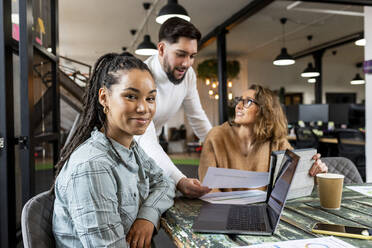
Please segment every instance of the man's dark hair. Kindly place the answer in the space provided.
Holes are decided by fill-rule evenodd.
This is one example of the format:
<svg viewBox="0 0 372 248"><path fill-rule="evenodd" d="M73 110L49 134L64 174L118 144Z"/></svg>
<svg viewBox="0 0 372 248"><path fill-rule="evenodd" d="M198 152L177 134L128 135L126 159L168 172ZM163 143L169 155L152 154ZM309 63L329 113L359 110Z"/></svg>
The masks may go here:
<svg viewBox="0 0 372 248"><path fill-rule="evenodd" d="M190 38L191 39L195 39L199 42L201 38L201 34L199 30L191 23L185 20L180 18L175 17L169 19L165 22L164 22L160 28L159 33L159 42L164 40L170 43L171 44L177 43L179 38L182 37Z"/></svg>

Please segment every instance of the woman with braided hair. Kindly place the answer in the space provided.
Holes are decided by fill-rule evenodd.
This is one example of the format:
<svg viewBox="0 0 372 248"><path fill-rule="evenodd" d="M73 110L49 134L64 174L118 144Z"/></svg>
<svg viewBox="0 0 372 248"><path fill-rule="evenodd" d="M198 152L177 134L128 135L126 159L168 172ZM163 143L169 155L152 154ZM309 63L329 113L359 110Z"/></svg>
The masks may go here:
<svg viewBox="0 0 372 248"><path fill-rule="evenodd" d="M151 240L154 228L158 228L159 221L161 214L173 205L175 186L173 181L165 176L160 168L144 152L133 139L133 135L142 135L151 121L156 109L156 88L151 72L143 62L127 53L124 54L106 54L97 60L93 74L86 88L82 118L70 143L62 150L60 160L57 165L58 172L54 187L55 198L53 218L53 230L57 247L150 247Z"/></svg>

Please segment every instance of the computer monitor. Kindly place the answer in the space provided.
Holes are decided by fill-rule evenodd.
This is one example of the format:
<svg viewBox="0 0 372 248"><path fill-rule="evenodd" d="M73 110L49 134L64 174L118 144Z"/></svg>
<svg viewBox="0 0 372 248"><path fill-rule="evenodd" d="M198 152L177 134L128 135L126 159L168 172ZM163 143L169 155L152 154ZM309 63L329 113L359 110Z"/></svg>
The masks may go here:
<svg viewBox="0 0 372 248"><path fill-rule="evenodd" d="M301 120L305 122L309 122L313 121L318 122L316 121L328 122L328 104L302 104L300 105L299 106L299 117L298 115L299 120Z"/></svg>
<svg viewBox="0 0 372 248"><path fill-rule="evenodd" d="M297 123L299 119L298 116L299 118L298 112L299 114L298 108L299 110L299 105L290 105L286 106L286 111L285 111L288 123L291 124L297 124Z"/></svg>
<svg viewBox="0 0 372 248"><path fill-rule="evenodd" d="M329 104L329 121L333 121L334 123L338 125L341 124L349 124L349 105L351 104L344 104L340 103L338 104Z"/></svg>
<svg viewBox="0 0 372 248"><path fill-rule="evenodd" d="M365 126L365 105L363 104L350 104L348 113L349 115L349 119L348 117L349 122L349 126L352 128L364 128Z"/></svg>

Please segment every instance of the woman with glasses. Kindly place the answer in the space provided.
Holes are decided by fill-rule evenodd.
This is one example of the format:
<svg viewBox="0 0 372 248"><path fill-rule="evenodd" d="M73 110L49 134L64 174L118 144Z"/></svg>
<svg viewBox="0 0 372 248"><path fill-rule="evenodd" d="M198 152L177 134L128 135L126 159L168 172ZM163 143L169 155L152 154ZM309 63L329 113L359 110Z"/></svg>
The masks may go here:
<svg viewBox="0 0 372 248"><path fill-rule="evenodd" d="M293 149L287 140L287 121L278 98L270 89L257 85L253 85L239 97L235 98L235 117L233 122L226 122L219 126L212 128L208 134L202 151L199 168L199 178L202 182L207 171L208 167L214 167L235 169L260 172L267 172L269 169L269 161L271 152L279 150ZM315 161L309 172L311 176L327 171L327 167L320 159L320 153L313 157ZM231 191L231 189L225 189L222 191Z"/></svg>

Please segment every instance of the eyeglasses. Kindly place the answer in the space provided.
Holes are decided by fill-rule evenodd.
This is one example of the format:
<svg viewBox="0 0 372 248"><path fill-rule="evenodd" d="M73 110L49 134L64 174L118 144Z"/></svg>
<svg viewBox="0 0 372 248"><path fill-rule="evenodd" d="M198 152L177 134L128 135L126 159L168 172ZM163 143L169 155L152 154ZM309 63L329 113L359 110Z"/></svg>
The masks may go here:
<svg viewBox="0 0 372 248"><path fill-rule="evenodd" d="M259 105L259 103L255 100L251 98L249 98L235 97L234 100L235 105L239 104L239 102L243 102L243 107L247 109L253 104L251 103L255 103L258 107Z"/></svg>

